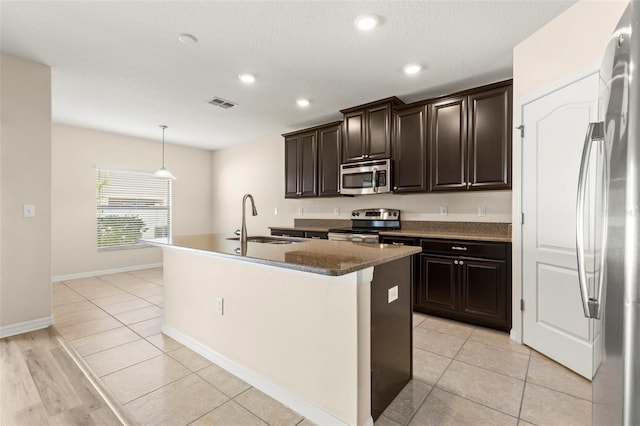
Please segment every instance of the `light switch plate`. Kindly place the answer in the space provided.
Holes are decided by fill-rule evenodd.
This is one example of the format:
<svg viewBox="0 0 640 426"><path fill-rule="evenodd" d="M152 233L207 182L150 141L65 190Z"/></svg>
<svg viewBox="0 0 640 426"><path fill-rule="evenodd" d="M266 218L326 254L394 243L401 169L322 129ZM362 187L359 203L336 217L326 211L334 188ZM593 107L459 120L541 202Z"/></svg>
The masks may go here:
<svg viewBox="0 0 640 426"><path fill-rule="evenodd" d="M388 289L388 303L392 303L394 301L398 299L398 287L397 285L393 287Z"/></svg>
<svg viewBox="0 0 640 426"><path fill-rule="evenodd" d="M216 312L221 315L225 314L224 313L224 299L221 297L216 297Z"/></svg>
<svg viewBox="0 0 640 426"><path fill-rule="evenodd" d="M482 217L486 216L486 206L479 206L478 209L478 216Z"/></svg>
<svg viewBox="0 0 640 426"><path fill-rule="evenodd" d="M448 207L444 206L441 206L440 209L440 215L442 216L446 216L448 213Z"/></svg>
<svg viewBox="0 0 640 426"><path fill-rule="evenodd" d="M27 204L26 203L23 207L23 217L28 218L32 218L36 216L35 207L35 205Z"/></svg>

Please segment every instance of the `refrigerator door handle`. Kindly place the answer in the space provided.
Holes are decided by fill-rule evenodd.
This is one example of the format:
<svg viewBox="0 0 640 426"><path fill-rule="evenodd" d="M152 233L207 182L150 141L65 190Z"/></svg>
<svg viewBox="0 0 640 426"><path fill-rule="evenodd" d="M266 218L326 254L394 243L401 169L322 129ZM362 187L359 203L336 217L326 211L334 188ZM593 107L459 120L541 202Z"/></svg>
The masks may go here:
<svg viewBox="0 0 640 426"><path fill-rule="evenodd" d="M577 255L578 277L582 304L585 317L590 318L599 318L600 310L600 301L595 298L589 297L585 264L584 223L584 218L587 180L588 180L590 153L594 142L604 142L604 122L589 123L586 135L583 150L578 183L576 218L576 239ZM599 280L598 285L602 289L602 280ZM600 295L601 291L596 289L596 294ZM607 167L605 160L602 167Z"/></svg>

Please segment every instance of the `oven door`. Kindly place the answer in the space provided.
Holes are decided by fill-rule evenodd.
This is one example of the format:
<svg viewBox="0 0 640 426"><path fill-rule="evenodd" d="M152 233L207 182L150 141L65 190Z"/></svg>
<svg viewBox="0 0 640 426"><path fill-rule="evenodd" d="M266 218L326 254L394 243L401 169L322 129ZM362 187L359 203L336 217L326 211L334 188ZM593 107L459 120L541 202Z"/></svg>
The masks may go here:
<svg viewBox="0 0 640 426"><path fill-rule="evenodd" d="M373 194L390 192L390 177L389 173L390 167L390 160L382 160L366 162L345 164L341 165L340 179L341 177L340 193L346 195L352 195Z"/></svg>

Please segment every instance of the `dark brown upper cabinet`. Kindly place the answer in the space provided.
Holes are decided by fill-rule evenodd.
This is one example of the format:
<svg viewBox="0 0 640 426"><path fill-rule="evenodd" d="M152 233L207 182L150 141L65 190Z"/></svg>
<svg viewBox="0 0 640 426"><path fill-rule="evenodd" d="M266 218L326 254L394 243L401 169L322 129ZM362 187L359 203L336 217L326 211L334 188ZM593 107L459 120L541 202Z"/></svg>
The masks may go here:
<svg viewBox="0 0 640 426"><path fill-rule="evenodd" d="M428 186L427 171L427 122L428 110L425 104L397 111L394 115L393 154L394 164L393 168L394 178L393 192L417 192L426 191Z"/></svg>
<svg viewBox="0 0 640 426"><path fill-rule="evenodd" d="M318 129L318 196L340 196L339 188L340 178L341 148L342 128L341 123L337 123Z"/></svg>
<svg viewBox="0 0 640 426"><path fill-rule="evenodd" d="M435 102L429 108L430 119L429 124L429 155L430 183L429 187L430 191L511 189L511 106L512 98L511 83L493 86L466 95L442 99Z"/></svg>
<svg viewBox="0 0 640 426"><path fill-rule="evenodd" d="M468 180L472 189L502 189L511 188L512 124L512 86L510 85L469 95L468 154Z"/></svg>
<svg viewBox="0 0 640 426"><path fill-rule="evenodd" d="M384 159L391 157L392 116L395 106L404 104L399 98L392 97L364 105L347 109L340 111L344 114L343 129L343 151L342 158L343 162L354 162L363 160Z"/></svg>
<svg viewBox="0 0 640 426"><path fill-rule="evenodd" d="M285 198L296 198L321 196L339 196L339 174L341 139L341 122L333 123L283 135L285 139Z"/></svg>
<svg viewBox="0 0 640 426"><path fill-rule="evenodd" d="M291 198L308 197L317 196L317 133L313 131L290 135L285 138L285 198Z"/></svg>

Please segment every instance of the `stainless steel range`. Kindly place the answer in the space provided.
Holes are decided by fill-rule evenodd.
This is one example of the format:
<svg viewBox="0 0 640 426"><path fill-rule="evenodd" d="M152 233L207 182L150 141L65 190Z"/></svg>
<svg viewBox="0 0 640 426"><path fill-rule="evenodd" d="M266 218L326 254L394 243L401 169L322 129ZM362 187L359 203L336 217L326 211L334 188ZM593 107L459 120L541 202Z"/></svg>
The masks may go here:
<svg viewBox="0 0 640 426"><path fill-rule="evenodd" d="M379 208L381 209L365 209L353 210L351 215L352 223L352 227L329 229L328 240L359 242L372 243L378 243L379 237L379 231L388 230L400 229L400 210Z"/></svg>

